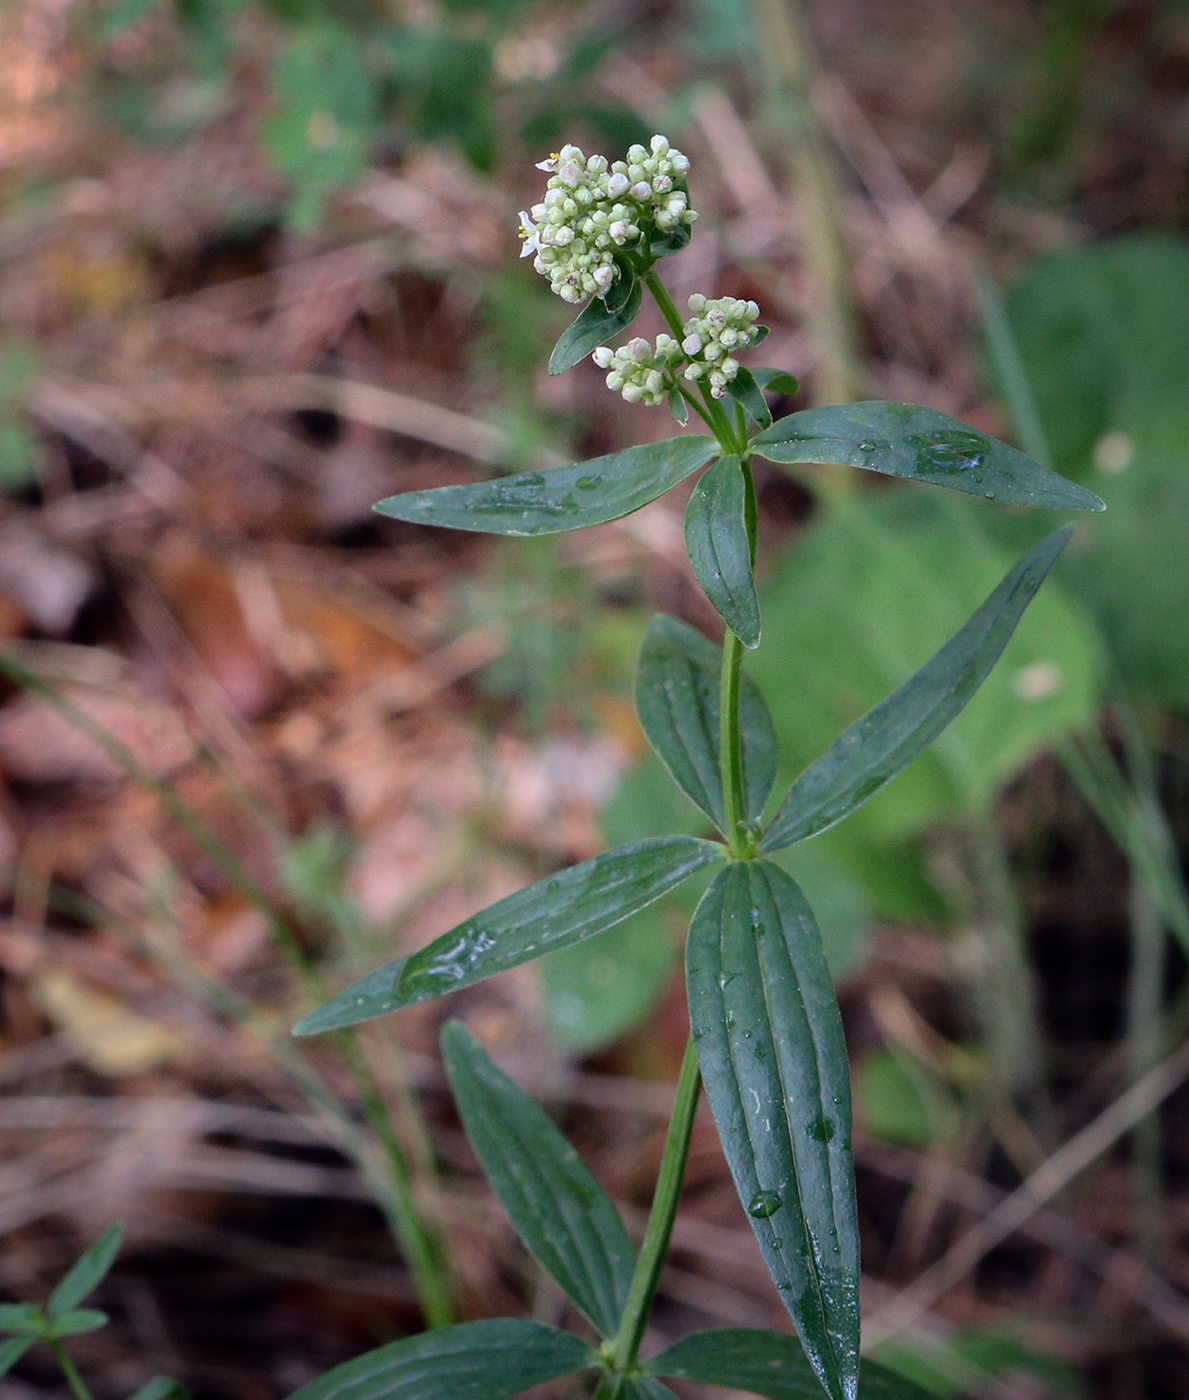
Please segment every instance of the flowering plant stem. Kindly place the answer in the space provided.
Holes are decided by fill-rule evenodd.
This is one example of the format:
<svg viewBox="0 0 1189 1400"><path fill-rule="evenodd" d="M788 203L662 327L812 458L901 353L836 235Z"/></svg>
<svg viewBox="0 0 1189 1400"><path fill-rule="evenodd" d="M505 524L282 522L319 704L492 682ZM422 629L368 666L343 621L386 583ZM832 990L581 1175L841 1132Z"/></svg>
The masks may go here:
<svg viewBox="0 0 1189 1400"><path fill-rule="evenodd" d="M734 430L721 404L712 397L705 383L699 383L702 403L682 389L682 395L713 431L725 453L732 454L745 451L747 446L746 430L741 425L738 435ZM660 309L674 337L680 342L685 334L682 318L668 289L653 267L643 273L642 278Z"/></svg>

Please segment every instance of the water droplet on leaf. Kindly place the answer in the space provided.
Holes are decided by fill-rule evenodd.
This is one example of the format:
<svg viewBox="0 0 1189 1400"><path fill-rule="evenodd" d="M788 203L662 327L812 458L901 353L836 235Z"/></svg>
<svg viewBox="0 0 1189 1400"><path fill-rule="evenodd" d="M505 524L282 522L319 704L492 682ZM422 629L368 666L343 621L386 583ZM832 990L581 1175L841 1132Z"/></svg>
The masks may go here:
<svg viewBox="0 0 1189 1400"><path fill-rule="evenodd" d="M748 1214L754 1218L767 1219L774 1215L781 1207L783 1203L779 1195L771 1191L760 1191L755 1194L748 1205Z"/></svg>

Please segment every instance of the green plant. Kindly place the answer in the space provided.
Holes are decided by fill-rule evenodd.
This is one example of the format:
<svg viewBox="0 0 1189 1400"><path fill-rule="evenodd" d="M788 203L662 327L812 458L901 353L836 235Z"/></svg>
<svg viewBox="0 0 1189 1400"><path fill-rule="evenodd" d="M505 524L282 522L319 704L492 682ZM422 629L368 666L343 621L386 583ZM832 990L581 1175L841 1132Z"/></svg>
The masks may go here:
<svg viewBox="0 0 1189 1400"><path fill-rule="evenodd" d="M1071 533L1069 526L1035 545L931 660L848 729L795 780L772 818L764 820L779 765L775 729L762 696L741 665L762 638L753 574L757 519L751 460L854 466L1016 505L1099 510L1099 499L1018 452L940 413L907 404L867 403L797 412L774 422L763 391L793 387L778 369L745 370L735 356L764 339L755 303L695 296L683 321L654 265L690 240L687 160L660 136L613 165L570 145L541 165L551 176L545 199L522 217L525 251L566 301L593 298L555 346L549 369L560 374L590 354L625 400L667 405L683 426L694 411L708 429L562 468L394 497L377 509L405 521L513 536L545 535L617 520L704 468L686 511L686 538L694 573L727 626L721 649L679 619L657 617L644 635L636 701L644 731L673 780L720 833L715 841L684 833L635 841L553 875L489 907L414 954L379 969L301 1021L298 1035L332 1031L438 997L613 928L705 869L715 872L692 918L686 953L691 1029L646 1234L637 1257L610 1202L548 1120L457 1025L446 1026L442 1048L470 1141L524 1241L603 1338L597 1350L575 1335L513 1319L470 1323L394 1343L340 1367L300 1391L301 1400L511 1396L551 1377L597 1372L597 1399L667 1395L661 1375L750 1390L782 1400L821 1394L851 1400L859 1394L858 1245L846 1046L819 930L799 886L770 857L839 823L911 763L956 717L987 676ZM739 1194L770 1272L801 1339L747 1329L696 1333L648 1361L638 1355L674 1221L697 1099L704 1083ZM604 344L634 321L647 288L670 329L653 343L638 336L614 352ZM917 1395L915 1388L871 1362L861 1372L865 1398Z"/></svg>
<svg viewBox="0 0 1189 1400"><path fill-rule="evenodd" d="M0 1334L9 1334L8 1340L0 1344L0 1377L5 1376L30 1348L41 1341L50 1349L73 1394L80 1400L92 1400L91 1392L63 1346L64 1339L102 1328L108 1321L107 1315L97 1309L78 1307L102 1282L114 1263L122 1241L123 1227L117 1224L108 1229L97 1243L75 1263L54 1289L44 1307L31 1304L0 1304ZM177 1383L163 1376L155 1376L139 1388L129 1400L167 1400L189 1394Z"/></svg>

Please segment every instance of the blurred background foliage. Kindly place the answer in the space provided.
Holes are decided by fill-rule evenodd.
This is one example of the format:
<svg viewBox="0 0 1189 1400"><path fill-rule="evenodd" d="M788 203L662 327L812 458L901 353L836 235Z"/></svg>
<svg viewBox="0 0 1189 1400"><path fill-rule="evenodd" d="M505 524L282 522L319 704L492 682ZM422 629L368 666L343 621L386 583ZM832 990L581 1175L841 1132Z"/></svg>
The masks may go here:
<svg viewBox="0 0 1189 1400"><path fill-rule="evenodd" d="M660 129L692 156L697 238L671 265L674 290L755 296L774 330L762 358L796 373L806 388L784 410L848 395L924 402L1006 436L1103 496L982 692L933 750L851 820L786 857L820 916L853 1047L872 1311L1184 1036L1189 912L1181 872L1189 831L1189 7L1177 0L614 0L11 0L0 14L0 625L8 654L77 707L58 711L15 679L0 709L0 860L11 913L0 933L0 1080L34 1096L182 1098L209 1113L235 1096L305 1113L301 1073L269 1035L297 1018L311 976L336 987L518 884L609 844L702 825L646 751L631 705L636 647L656 609L714 629L687 577L673 503L573 542L481 543L374 520L370 502L395 491L591 455L672 430L664 410L626 412L588 365L551 382L542 367L568 312L516 256L515 210L536 198L534 162L568 139L612 154ZM1061 1234L1001 1247L883 1355L943 1396L1178 1396L1188 1388L1189 1116L1181 1093L1061 1200ZM781 737L783 784L934 652L1052 520L828 469L760 468L764 645L751 661ZM201 1394L281 1394L334 1358L417 1325L417 1309L357 1188L284 1187L283 1152L203 1129L186 1146L209 1154L202 1209L172 1201L129 1227L177 1363ZM655 1145L647 1094L671 1074L685 1031L673 973L696 888L462 1005L473 1026L565 1110L623 1203L640 1206ZM460 1285L472 1313L555 1307L483 1210L433 1063L434 1023L414 1015L367 1050L430 1208L463 1234ZM76 1197L55 1197L63 1139L4 1127L5 1158L26 1184L0 1216L12 1244L0 1283L15 1294L54 1270L112 1192L116 1139L75 1147ZM759 1320L747 1264L684 1259L667 1284L668 1322ZM691 1206L721 1248L732 1223L720 1160L706 1147L692 1174ZM114 1339L94 1342L103 1394L119 1392L148 1315L129 1303ZM242 860L248 881L157 813L160 780ZM353 1250L375 1269L364 1322L323 1279ZM279 1194L254 1215L236 1194L255 1171ZM422 1091L443 1186L408 1095ZM273 1284L244 1284L265 1240ZM124 755L80 736L79 709ZM178 1165L160 1190L199 1196ZM296 931L288 971L273 915ZM206 1031L158 1003L180 995ZM196 1276L192 1255L240 1272ZM302 1162L344 1164L305 1142ZM50 1383L27 1370L15 1400ZM719 1291L690 1281L725 1266Z"/></svg>

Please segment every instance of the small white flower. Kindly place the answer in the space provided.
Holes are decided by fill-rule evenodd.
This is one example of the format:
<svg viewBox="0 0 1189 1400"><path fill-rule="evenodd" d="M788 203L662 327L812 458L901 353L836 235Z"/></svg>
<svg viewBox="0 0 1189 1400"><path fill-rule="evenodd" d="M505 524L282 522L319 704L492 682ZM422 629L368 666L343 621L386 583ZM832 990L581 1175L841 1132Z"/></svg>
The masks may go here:
<svg viewBox="0 0 1189 1400"><path fill-rule="evenodd" d="M609 347L601 346L593 350L591 358L598 367L602 369L608 369L613 361L613 352Z"/></svg>
<svg viewBox="0 0 1189 1400"><path fill-rule="evenodd" d="M667 156L670 152L670 145L667 139L662 135L657 134L652 137L650 143L651 150L655 156Z"/></svg>
<svg viewBox="0 0 1189 1400"><path fill-rule="evenodd" d="M644 181L639 181L631 186L630 191L632 198L640 202L646 201L651 197L652 191L650 185Z"/></svg>
<svg viewBox="0 0 1189 1400"><path fill-rule="evenodd" d="M633 403L638 402L643 398L645 390L639 385L634 383L629 383L624 385L621 391L622 396L626 402Z"/></svg>
<svg viewBox="0 0 1189 1400"><path fill-rule="evenodd" d="M637 337L628 342L625 348L629 357L637 363L642 363L650 358L652 353L652 348L648 341L642 337Z"/></svg>
<svg viewBox="0 0 1189 1400"><path fill-rule="evenodd" d="M626 174L617 171L609 177L607 188L607 195L613 199L619 199L627 192L630 186L630 182Z"/></svg>
<svg viewBox="0 0 1189 1400"><path fill-rule="evenodd" d="M604 293L610 288L616 277L616 270L613 265L604 264L596 268L592 274L594 280L600 291Z"/></svg>
<svg viewBox="0 0 1189 1400"><path fill-rule="evenodd" d="M540 232L537 225L530 218L527 212L521 211L519 215L521 225L520 236L523 241L523 245L520 257L522 258L539 253L541 249Z"/></svg>
<svg viewBox="0 0 1189 1400"><path fill-rule="evenodd" d="M672 169L679 175L684 175L688 172L690 164L689 159L683 153L676 151L672 151L669 157L669 163Z"/></svg>
<svg viewBox="0 0 1189 1400"><path fill-rule="evenodd" d="M682 349L689 356L695 356L701 351L703 343L700 335L694 333L687 336L682 342Z"/></svg>

